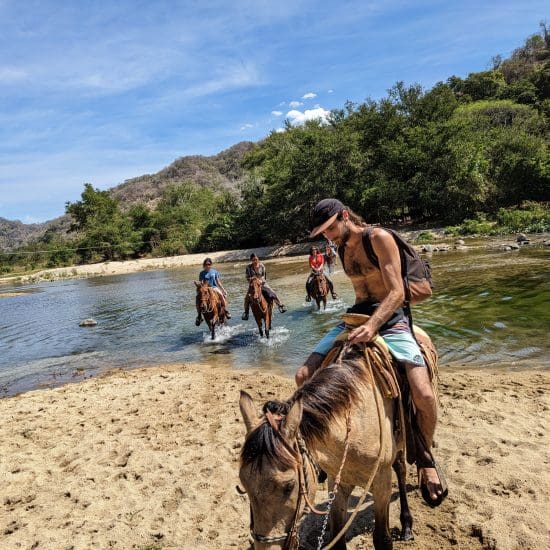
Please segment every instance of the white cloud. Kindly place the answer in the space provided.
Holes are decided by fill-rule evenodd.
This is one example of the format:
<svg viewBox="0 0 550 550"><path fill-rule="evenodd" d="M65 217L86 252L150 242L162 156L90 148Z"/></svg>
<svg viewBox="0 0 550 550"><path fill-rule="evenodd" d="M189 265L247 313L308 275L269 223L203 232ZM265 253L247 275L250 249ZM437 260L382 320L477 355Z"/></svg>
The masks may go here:
<svg viewBox="0 0 550 550"><path fill-rule="evenodd" d="M317 95L317 94L312 92L308 92L302 96L302 99L312 99L318 96Z"/></svg>
<svg viewBox="0 0 550 550"><path fill-rule="evenodd" d="M296 110L292 110L287 113L286 118L289 119L291 123L296 124L302 124L309 120L320 120L323 122L327 122L330 112L326 110L321 107L315 109L307 110L303 112Z"/></svg>
<svg viewBox="0 0 550 550"><path fill-rule="evenodd" d="M277 117L282 115L283 114L282 111L272 111L271 113L272 115Z"/></svg>
<svg viewBox="0 0 550 550"><path fill-rule="evenodd" d="M281 133L285 132L285 128L278 128L276 129L275 130L276 133Z"/></svg>
<svg viewBox="0 0 550 550"><path fill-rule="evenodd" d="M23 81L28 77L28 73L22 69L6 66L0 68L0 84L9 84Z"/></svg>
<svg viewBox="0 0 550 550"><path fill-rule="evenodd" d="M334 91L331 89L329 89L328 92L330 94L332 94Z"/></svg>
<svg viewBox="0 0 550 550"><path fill-rule="evenodd" d="M240 129L241 131L252 128L254 126L251 124L247 123L243 125Z"/></svg>
<svg viewBox="0 0 550 550"><path fill-rule="evenodd" d="M302 105L303 105L303 103L298 101L291 101L290 100L289 105L292 109L294 109Z"/></svg>

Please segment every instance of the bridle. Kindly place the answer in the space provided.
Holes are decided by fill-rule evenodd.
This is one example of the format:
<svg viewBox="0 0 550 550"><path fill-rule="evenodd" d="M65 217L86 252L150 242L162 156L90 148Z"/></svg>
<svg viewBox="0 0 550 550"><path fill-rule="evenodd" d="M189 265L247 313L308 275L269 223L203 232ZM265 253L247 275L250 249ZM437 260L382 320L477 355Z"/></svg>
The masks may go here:
<svg viewBox="0 0 550 550"><path fill-rule="evenodd" d="M298 473L299 487L299 493L295 511L290 530L279 535L265 536L257 533L254 529L252 506L250 506L250 534L253 540L265 544L271 544L285 541L284 550L293 550L299 547L299 528L305 516L310 512L319 515L328 515L330 508L325 511L320 511L311 502L308 495L311 482L308 472L314 475L316 481L320 471L305 443L299 431L291 445L282 435L281 440L286 448L296 460L296 468ZM349 445L349 436L351 427L349 413L347 417L347 428L343 458L335 483L332 493L334 499L340 480L340 475L345 462ZM279 433L279 424L285 415L276 414L266 411L265 418L275 431ZM302 503L306 504L302 510Z"/></svg>
<svg viewBox="0 0 550 550"><path fill-rule="evenodd" d="M323 514L326 512L319 512L310 501L308 494L311 484L310 476L314 475L316 480L319 473L318 468L306 446L301 434L298 433L291 445L285 438L281 436L281 440L286 448L296 461L296 469L298 474L299 486L299 493L294 516L289 531L279 535L267 536L260 534L254 530L254 524L252 506L250 506L250 534L253 540L265 544L271 544L285 541L284 550L292 550L298 548L299 542L299 528L303 519L307 513L311 512ZM266 410L265 417L274 430L279 433L279 423L284 417L284 415L272 413Z"/></svg>
<svg viewBox="0 0 550 550"><path fill-rule="evenodd" d="M325 296L328 294L328 290L324 273L320 272L314 274L314 283L317 287L317 289L316 289L320 295ZM315 285L314 288L315 290Z"/></svg>
<svg viewBox="0 0 550 550"><path fill-rule="evenodd" d="M249 286L249 294L252 301L260 307L262 313L266 313L265 312L267 308L267 303L263 297L261 281L256 277L251 278ZM265 305L262 305L262 299L264 299ZM250 286L253 290L253 293L250 292ZM254 282L258 280L258 283Z"/></svg>
<svg viewBox="0 0 550 550"><path fill-rule="evenodd" d="M213 291L208 288L207 287L207 292L208 298L204 298L204 293L202 289L198 290L201 292L201 300L200 304L201 310L204 313L209 313L213 312L214 306L212 296L213 298Z"/></svg>

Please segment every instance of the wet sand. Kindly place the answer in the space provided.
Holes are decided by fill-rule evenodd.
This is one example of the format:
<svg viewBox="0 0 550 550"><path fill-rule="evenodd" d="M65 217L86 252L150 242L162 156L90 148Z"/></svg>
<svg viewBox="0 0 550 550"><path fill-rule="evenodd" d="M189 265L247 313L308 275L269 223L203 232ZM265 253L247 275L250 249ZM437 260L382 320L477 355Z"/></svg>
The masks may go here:
<svg viewBox="0 0 550 550"><path fill-rule="evenodd" d="M238 459L245 432L238 408L239 389L246 389L260 406L267 398L287 398L293 391L293 380L260 372L240 372L203 365L174 365L114 373L55 389L34 391L0 400L0 548L49 549L220 549L248 547L248 502L234 491L238 478ZM440 389L442 402L437 453L445 466L451 495L437 511L426 507L417 492L415 472L409 471L410 502L415 521L415 543L395 543L396 548L432 550L444 548L543 549L550 547L548 510L550 502L549 444L550 372L533 370L523 372L442 368ZM350 550L371 548L372 512L368 509L359 514L348 536ZM301 535L305 548L314 548L321 521L307 517ZM399 508L395 498L391 508L391 528L398 528ZM318 503L326 499L326 488L319 486Z"/></svg>

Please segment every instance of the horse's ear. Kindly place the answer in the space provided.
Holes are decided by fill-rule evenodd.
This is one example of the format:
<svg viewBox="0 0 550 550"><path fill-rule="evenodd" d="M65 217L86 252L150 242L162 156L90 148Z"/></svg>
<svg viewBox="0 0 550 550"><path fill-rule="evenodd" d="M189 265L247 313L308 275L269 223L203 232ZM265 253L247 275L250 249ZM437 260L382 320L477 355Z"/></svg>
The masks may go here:
<svg viewBox="0 0 550 550"><path fill-rule="evenodd" d="M252 397L245 391L241 389L239 404L241 413L247 430L247 434L251 431L257 426L259 422L259 418Z"/></svg>
<svg viewBox="0 0 550 550"><path fill-rule="evenodd" d="M288 413L284 419L281 426L281 432L287 441L292 441L295 437L297 433L302 419L303 409L302 402L300 398L294 402Z"/></svg>

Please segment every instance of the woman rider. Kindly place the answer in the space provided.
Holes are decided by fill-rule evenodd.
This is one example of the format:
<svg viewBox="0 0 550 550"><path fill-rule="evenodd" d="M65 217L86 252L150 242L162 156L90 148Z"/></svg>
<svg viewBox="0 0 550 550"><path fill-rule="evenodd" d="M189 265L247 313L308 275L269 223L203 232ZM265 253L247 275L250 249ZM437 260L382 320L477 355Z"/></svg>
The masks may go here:
<svg viewBox="0 0 550 550"><path fill-rule="evenodd" d="M227 293L221 281L219 273L216 269L212 268L212 259L207 257L203 262L203 269L199 275L199 281L201 282L206 281L213 289L219 293L225 310L226 318L230 320L231 316L228 308ZM202 319L199 304L197 304L197 317L195 322L196 326L200 326Z"/></svg>
<svg viewBox="0 0 550 550"><path fill-rule="evenodd" d="M316 246L312 246L310 249L309 264L311 271L306 282L306 302L311 302L311 296L313 289L313 279L315 275L323 274L324 263L325 263L324 257ZM337 294L335 293L333 283L325 272L325 276L333 299L337 299Z"/></svg>

